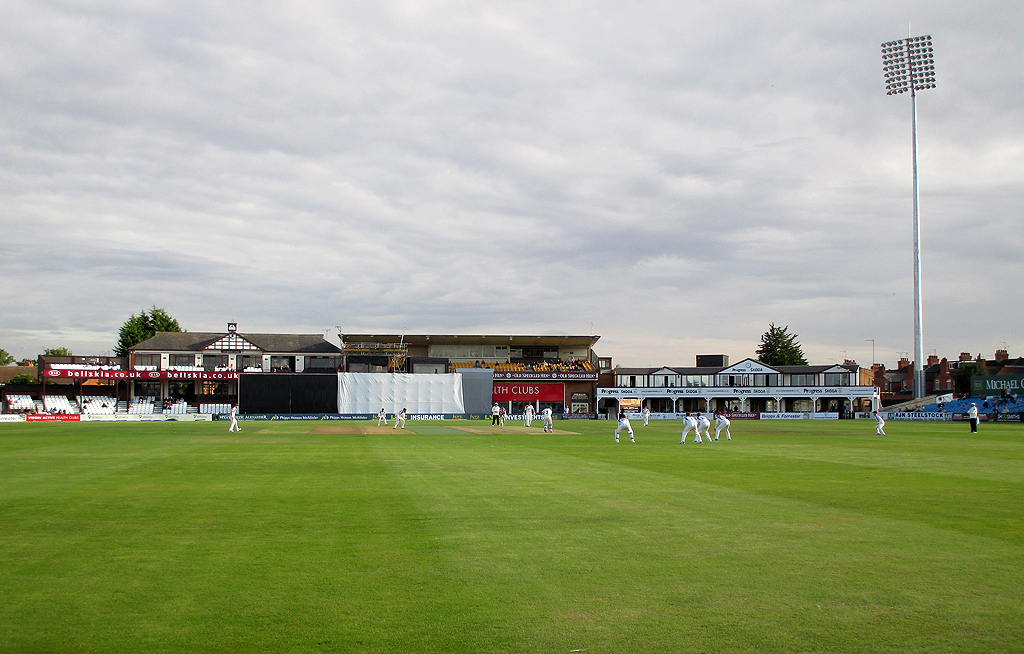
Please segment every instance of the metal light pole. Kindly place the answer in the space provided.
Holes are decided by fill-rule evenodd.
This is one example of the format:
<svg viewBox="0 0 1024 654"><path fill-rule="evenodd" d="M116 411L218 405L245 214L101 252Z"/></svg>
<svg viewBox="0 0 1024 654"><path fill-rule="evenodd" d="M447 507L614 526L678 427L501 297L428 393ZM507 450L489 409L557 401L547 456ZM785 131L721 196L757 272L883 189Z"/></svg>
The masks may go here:
<svg viewBox="0 0 1024 654"><path fill-rule="evenodd" d="M918 169L916 91L935 88L934 65L931 36L909 37L908 38L882 44L883 69L885 74L887 95L895 95L910 92L912 100L913 189L914 272L915 304L914 322L915 329L914 398L924 397L926 391L923 364L922 308Z"/></svg>

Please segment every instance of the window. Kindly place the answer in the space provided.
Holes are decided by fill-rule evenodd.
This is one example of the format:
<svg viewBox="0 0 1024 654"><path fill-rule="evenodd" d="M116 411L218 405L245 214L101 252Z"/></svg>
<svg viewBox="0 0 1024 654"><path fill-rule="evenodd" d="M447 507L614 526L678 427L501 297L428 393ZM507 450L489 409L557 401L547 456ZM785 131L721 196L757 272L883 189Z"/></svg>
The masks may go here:
<svg viewBox="0 0 1024 654"><path fill-rule="evenodd" d="M261 370L263 366L263 357L260 355L251 356L251 355L236 357L236 365L240 371L259 369Z"/></svg>
<svg viewBox="0 0 1024 654"><path fill-rule="evenodd" d="M314 357L307 356L305 359L305 369L334 370L340 366L340 359L333 357Z"/></svg>
<svg viewBox="0 0 1024 654"><path fill-rule="evenodd" d="M152 367L153 371L157 369L160 363L160 355L156 354L147 354L143 355L135 355L135 366L143 366Z"/></svg>
<svg viewBox="0 0 1024 654"><path fill-rule="evenodd" d="M275 372L294 372L294 357L282 356L271 356L271 370Z"/></svg>
<svg viewBox="0 0 1024 654"><path fill-rule="evenodd" d="M228 383L225 381L203 380L202 385L202 395L210 396L211 395L228 395Z"/></svg>
<svg viewBox="0 0 1024 654"><path fill-rule="evenodd" d="M203 355L203 366L204 370L208 371L223 370L227 368L228 364L228 355Z"/></svg>
<svg viewBox="0 0 1024 654"><path fill-rule="evenodd" d="M849 378L847 373L825 373L825 386L849 386Z"/></svg>
<svg viewBox="0 0 1024 654"><path fill-rule="evenodd" d="M195 355L191 354L169 354L169 366L195 366Z"/></svg>
<svg viewBox="0 0 1024 654"><path fill-rule="evenodd" d="M141 380L136 380L134 384L135 395L139 397L144 397L161 398L161 382L157 381Z"/></svg>
<svg viewBox="0 0 1024 654"><path fill-rule="evenodd" d="M814 385L814 375L802 374L793 374L791 377L791 386L810 386Z"/></svg>

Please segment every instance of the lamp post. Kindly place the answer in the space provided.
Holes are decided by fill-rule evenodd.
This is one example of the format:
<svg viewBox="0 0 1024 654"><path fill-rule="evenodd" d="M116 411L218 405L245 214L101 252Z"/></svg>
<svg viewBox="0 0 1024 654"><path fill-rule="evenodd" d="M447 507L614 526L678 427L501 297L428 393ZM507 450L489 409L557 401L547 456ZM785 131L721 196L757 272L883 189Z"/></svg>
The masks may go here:
<svg viewBox="0 0 1024 654"><path fill-rule="evenodd" d="M913 184L914 279L915 301L914 323L915 328L914 398L925 397L925 384L923 364L922 308L919 202L916 93L921 90L935 88L934 65L931 36L919 36L885 43L881 45L887 95L895 95L907 92L911 93L912 115Z"/></svg>

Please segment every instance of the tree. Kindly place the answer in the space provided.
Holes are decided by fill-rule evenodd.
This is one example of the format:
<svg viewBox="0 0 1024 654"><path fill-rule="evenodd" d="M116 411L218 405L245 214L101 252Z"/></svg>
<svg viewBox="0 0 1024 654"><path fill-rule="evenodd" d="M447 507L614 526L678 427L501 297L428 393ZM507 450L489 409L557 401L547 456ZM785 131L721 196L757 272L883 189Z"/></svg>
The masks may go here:
<svg viewBox="0 0 1024 654"><path fill-rule="evenodd" d="M142 311L137 315L133 315L128 318L119 330L119 339L115 349L115 355L121 357L127 357L131 347L152 337L158 332L180 332L184 331L176 319L170 316L165 310L154 305L149 312Z"/></svg>
<svg viewBox="0 0 1024 654"><path fill-rule="evenodd" d="M972 390L972 385L971 378L974 376L987 376L989 373L986 365L984 361L978 361L974 362L967 362L959 364L952 374L954 381L954 386L957 393L962 396L967 396L971 394Z"/></svg>
<svg viewBox="0 0 1024 654"><path fill-rule="evenodd" d="M37 384L37 379L33 375L26 373L18 375L9 380L8 384Z"/></svg>
<svg viewBox="0 0 1024 654"><path fill-rule="evenodd" d="M0 366L5 366L9 365L14 362L14 357L5 350L0 347Z"/></svg>
<svg viewBox="0 0 1024 654"><path fill-rule="evenodd" d="M74 356L71 350L65 347L59 347L57 348L46 348L44 351L44 355L49 356Z"/></svg>
<svg viewBox="0 0 1024 654"><path fill-rule="evenodd" d="M788 334L788 326L781 328L776 327L774 323L770 323L769 329L761 338L761 345L756 352L759 361L769 366L788 365L809 365L796 338L797 334Z"/></svg>

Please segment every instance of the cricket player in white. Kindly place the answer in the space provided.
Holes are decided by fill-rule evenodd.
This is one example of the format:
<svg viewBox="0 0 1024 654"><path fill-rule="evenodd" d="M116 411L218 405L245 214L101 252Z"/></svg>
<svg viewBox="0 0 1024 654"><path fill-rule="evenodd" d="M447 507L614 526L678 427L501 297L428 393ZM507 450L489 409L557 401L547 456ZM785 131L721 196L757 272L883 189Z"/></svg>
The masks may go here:
<svg viewBox="0 0 1024 654"><path fill-rule="evenodd" d="M685 437L689 431L695 431L695 442L702 442L700 438L699 432L697 432L697 428L698 424L696 419L687 411L683 419L683 426L684 426L682 434L681 444L685 444Z"/></svg>
<svg viewBox="0 0 1024 654"><path fill-rule="evenodd" d="M634 434L630 422L626 416L625 412L620 410L618 418L618 424L615 433L615 443L619 443L619 434L624 428L629 433L631 442L635 443Z"/></svg>
<svg viewBox="0 0 1024 654"><path fill-rule="evenodd" d="M645 406L642 413L643 421L643 426L647 427L649 421L651 412L649 406Z"/></svg>
<svg viewBox="0 0 1024 654"><path fill-rule="evenodd" d="M553 432L553 422L552 411L550 407L546 407L542 412L543 422L545 432Z"/></svg>
<svg viewBox="0 0 1024 654"><path fill-rule="evenodd" d="M881 435L886 435L884 431L884 427L885 423L884 419L879 415L877 411L873 411L876 421L876 434Z"/></svg>
<svg viewBox="0 0 1024 654"><path fill-rule="evenodd" d="M728 440L731 440L731 436L730 429L731 421L725 417L723 413L719 411L715 415L716 435L714 440L718 442L721 431L725 431Z"/></svg>
<svg viewBox="0 0 1024 654"><path fill-rule="evenodd" d="M710 443L712 440L709 433L710 424L710 420L700 412L698 412L697 417L696 442L701 442L701 434L703 433Z"/></svg>
<svg viewBox="0 0 1024 654"><path fill-rule="evenodd" d="M378 414L378 426L381 426L382 421L385 427L388 423L386 411L383 407Z"/></svg>
<svg viewBox="0 0 1024 654"><path fill-rule="evenodd" d="M237 422L237 403L232 404L230 411L230 416L231 424L229 428L229 432L240 432L241 430Z"/></svg>
<svg viewBox="0 0 1024 654"><path fill-rule="evenodd" d="M407 411L404 407L396 416L396 422L392 429L397 429L400 422L403 430L405 429L406 415Z"/></svg>
<svg viewBox="0 0 1024 654"><path fill-rule="evenodd" d="M532 404L527 404L524 411L525 415L525 426L530 428L534 415L534 408Z"/></svg>

